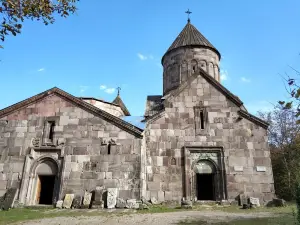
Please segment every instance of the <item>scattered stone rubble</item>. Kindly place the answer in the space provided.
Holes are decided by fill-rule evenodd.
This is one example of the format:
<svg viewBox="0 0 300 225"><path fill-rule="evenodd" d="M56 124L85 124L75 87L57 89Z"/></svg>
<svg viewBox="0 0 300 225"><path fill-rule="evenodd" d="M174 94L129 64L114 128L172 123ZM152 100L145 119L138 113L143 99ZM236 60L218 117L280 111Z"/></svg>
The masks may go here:
<svg viewBox="0 0 300 225"><path fill-rule="evenodd" d="M261 206L259 199L260 198L251 197L247 197L243 194L240 194L239 197L239 202L238 200L240 207L241 205L243 209L247 209L259 207ZM282 207L286 206L286 204L285 200L277 198L272 198L274 199L270 201L264 206L269 207Z"/></svg>
<svg viewBox="0 0 300 225"><path fill-rule="evenodd" d="M118 188L109 188L105 189L104 187L96 187L95 191L91 192L85 191L83 196L71 194L66 194L63 200L57 201L55 206L60 209L64 208L69 209L88 209L92 208L101 209L106 208L111 209L115 208L122 209L126 208L129 209L138 209L140 210L149 209L149 206L156 204L160 204L154 197L148 202L144 197L140 200L134 199L124 199L118 197Z"/></svg>
<svg viewBox="0 0 300 225"><path fill-rule="evenodd" d="M192 209L193 204L191 200L186 200L183 198L181 202L181 208L188 209Z"/></svg>

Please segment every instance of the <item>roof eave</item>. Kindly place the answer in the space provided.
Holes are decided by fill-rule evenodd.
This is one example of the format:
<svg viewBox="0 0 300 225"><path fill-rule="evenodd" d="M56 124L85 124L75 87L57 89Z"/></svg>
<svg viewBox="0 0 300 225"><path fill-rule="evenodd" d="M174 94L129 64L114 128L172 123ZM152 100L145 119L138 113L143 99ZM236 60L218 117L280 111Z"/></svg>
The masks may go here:
<svg viewBox="0 0 300 225"><path fill-rule="evenodd" d="M82 100L82 99L76 97L56 87L55 87L41 93L26 99L22 101L0 110L0 118L4 117L13 112L17 110L19 110L26 107L31 104L41 100L42 99L47 96L52 94L56 94L65 99L71 102L78 107L82 108L87 111L93 114L101 117L111 122L116 126L117 126L131 134L139 138L143 138L143 133L142 135L143 130L107 112L98 108L95 106Z"/></svg>
<svg viewBox="0 0 300 225"><path fill-rule="evenodd" d="M172 52L181 48L198 48L196 47L201 48L208 49L214 51L218 56L220 61L221 59L221 55L219 51L215 48L213 48L209 46L202 45L198 45L192 44L194 45L186 45L170 49L170 50L168 49L166 53L163 56L161 60L161 64L163 65L164 60L165 56Z"/></svg>

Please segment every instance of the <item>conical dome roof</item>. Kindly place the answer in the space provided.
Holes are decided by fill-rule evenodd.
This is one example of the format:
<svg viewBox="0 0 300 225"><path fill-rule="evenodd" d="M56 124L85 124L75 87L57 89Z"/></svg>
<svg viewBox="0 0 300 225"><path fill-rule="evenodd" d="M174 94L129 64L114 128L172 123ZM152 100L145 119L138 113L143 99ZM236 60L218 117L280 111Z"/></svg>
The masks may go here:
<svg viewBox="0 0 300 225"><path fill-rule="evenodd" d="M216 52L221 59L221 56L219 52L203 35L189 22L188 22L184 28L172 44L169 48L165 54L165 55L169 52L177 48L187 46L192 46L205 47L210 49Z"/></svg>

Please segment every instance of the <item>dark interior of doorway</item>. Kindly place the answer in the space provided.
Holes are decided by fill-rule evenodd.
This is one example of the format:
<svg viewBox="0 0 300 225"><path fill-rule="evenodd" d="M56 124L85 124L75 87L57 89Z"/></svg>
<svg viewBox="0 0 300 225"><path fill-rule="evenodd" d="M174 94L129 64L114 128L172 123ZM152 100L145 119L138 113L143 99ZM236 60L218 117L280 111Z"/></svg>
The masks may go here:
<svg viewBox="0 0 300 225"><path fill-rule="evenodd" d="M215 193L214 180L214 174L197 174L197 199L200 200L215 200L215 196L214 191Z"/></svg>
<svg viewBox="0 0 300 225"><path fill-rule="evenodd" d="M52 205L53 193L54 190L55 176L39 176L41 186L40 191L40 197L39 204L48 205Z"/></svg>

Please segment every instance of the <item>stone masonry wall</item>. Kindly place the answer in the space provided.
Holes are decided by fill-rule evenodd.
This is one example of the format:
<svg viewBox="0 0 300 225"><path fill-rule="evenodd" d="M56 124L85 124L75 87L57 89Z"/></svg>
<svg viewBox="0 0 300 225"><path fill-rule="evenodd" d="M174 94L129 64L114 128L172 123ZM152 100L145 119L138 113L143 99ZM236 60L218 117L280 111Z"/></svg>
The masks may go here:
<svg viewBox="0 0 300 225"><path fill-rule="evenodd" d="M180 85L180 83L186 81L189 76L193 73L193 70L197 71L197 68L201 68L204 70L218 81L220 82L219 60L219 56L213 51L209 49L196 47L191 48L187 47L182 47L167 53L164 58L163 63L164 70L163 79L164 84L163 89L165 94L170 90L175 88Z"/></svg>
<svg viewBox="0 0 300 225"><path fill-rule="evenodd" d="M183 179L184 161L183 146L216 146L224 148L225 164L227 185L228 199L233 199L242 193L255 197L259 197L261 200L266 201L272 198L274 194L273 177L270 156L267 141L267 130L244 118L238 119L237 111L240 109L235 105L203 78L200 75L178 95L166 100L165 107L165 112L161 113L161 116L147 123L145 131L146 140L147 158L146 173L147 185L146 195L148 199L153 196L161 200L179 200L183 195ZM202 103L207 113L205 129L198 134L195 133L194 106L198 106ZM258 167L262 166L266 168L266 172L258 172Z"/></svg>
<svg viewBox="0 0 300 225"><path fill-rule="evenodd" d="M141 140L116 126L75 106L63 99L55 95L51 95L38 102L2 118L0 118L0 196L5 193L6 189L12 187L20 188L24 164L25 156L29 153L31 144L33 138L42 138L44 126L44 120L50 117L55 117L59 120L54 129L54 140L64 142L62 149L64 160L64 165L62 173L63 179L63 185L61 189L61 196L68 192L78 193L82 194L84 190L93 190L97 186L103 186L106 188L115 187L119 188L119 196L123 198L138 198L140 194L140 162ZM112 138L116 145L111 145L110 154L108 154L108 146L102 144L111 140Z"/></svg>
<svg viewBox="0 0 300 225"><path fill-rule="evenodd" d="M117 117L121 117L124 116L124 113L120 107L115 105L99 101L92 99L84 99L84 101L89 103L113 115Z"/></svg>

